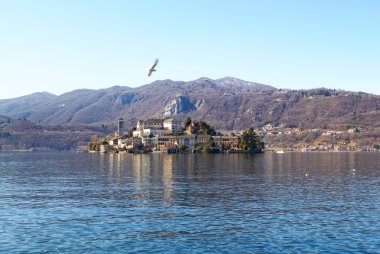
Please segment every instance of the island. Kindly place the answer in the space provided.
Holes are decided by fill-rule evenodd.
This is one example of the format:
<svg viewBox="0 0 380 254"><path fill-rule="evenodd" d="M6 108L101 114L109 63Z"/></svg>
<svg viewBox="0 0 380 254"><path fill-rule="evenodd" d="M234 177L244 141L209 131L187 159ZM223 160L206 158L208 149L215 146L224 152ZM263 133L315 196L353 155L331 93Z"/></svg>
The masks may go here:
<svg viewBox="0 0 380 254"><path fill-rule="evenodd" d="M217 131L210 125L204 121L198 120L193 120L187 117L183 122L175 119L162 119L154 118L137 121L136 127L126 131L124 129L124 119L119 117L117 125L117 131L99 140L93 140L88 143L88 152L114 153L124 152L133 153L167 152L168 153L197 153L201 152L206 153L260 153L264 151L265 144L252 128L239 132L227 132Z"/></svg>

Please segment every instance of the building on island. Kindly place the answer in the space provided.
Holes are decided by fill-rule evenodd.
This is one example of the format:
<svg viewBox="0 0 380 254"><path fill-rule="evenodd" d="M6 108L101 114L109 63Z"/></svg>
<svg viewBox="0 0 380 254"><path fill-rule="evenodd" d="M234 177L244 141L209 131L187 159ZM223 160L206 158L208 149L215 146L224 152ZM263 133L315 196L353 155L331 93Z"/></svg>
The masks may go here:
<svg viewBox="0 0 380 254"><path fill-rule="evenodd" d="M139 120L137 123L136 129L138 130L141 129L164 129L164 125L163 124L164 120L162 119L147 119L145 120Z"/></svg>
<svg viewBox="0 0 380 254"><path fill-rule="evenodd" d="M175 136L159 136L157 139L157 148L162 151L164 151L170 149L177 149L178 143L178 138Z"/></svg>
<svg viewBox="0 0 380 254"><path fill-rule="evenodd" d="M153 135L156 136L167 135L171 134L171 132L165 129L139 129L141 130L137 130L133 131L133 135L134 137L138 137L143 138L141 137Z"/></svg>
<svg viewBox="0 0 380 254"><path fill-rule="evenodd" d="M124 120L123 118L119 118L118 120L117 131L117 137L121 137L123 135L124 131Z"/></svg>
<svg viewBox="0 0 380 254"><path fill-rule="evenodd" d="M152 135L146 135L141 137L142 144L144 147L155 148L157 146L158 140L158 136Z"/></svg>
<svg viewBox="0 0 380 254"><path fill-rule="evenodd" d="M147 136L152 135L157 136L175 134L180 130L182 122L177 120L171 119L148 119L146 120L139 120L137 123L136 129L137 130L133 131L133 136L142 138L143 136Z"/></svg>
<svg viewBox="0 0 380 254"><path fill-rule="evenodd" d="M190 149L188 150L199 149L203 150L203 148L212 146L217 149L225 149L238 150L239 137L234 135L217 136L194 134L200 126L195 126L193 123L188 126L184 132L182 126L182 122L174 119L153 119L139 120L136 125L136 129L132 134L132 138L126 134L123 134L124 130L124 119L120 118L118 121L118 128L116 134L107 144L111 149L124 150L136 150L143 149L148 151L157 149L163 151L168 151Z"/></svg>
<svg viewBox="0 0 380 254"><path fill-rule="evenodd" d="M182 126L182 121L177 120L173 119L166 119L165 121L164 119L163 125L164 129L166 129L170 131L170 132L174 134L178 133Z"/></svg>
<svg viewBox="0 0 380 254"><path fill-rule="evenodd" d="M212 138L215 143L216 147L221 147L228 148L231 150L238 150L238 144L239 140L238 136L213 136Z"/></svg>
<svg viewBox="0 0 380 254"><path fill-rule="evenodd" d="M139 149L141 146L142 148L142 141L140 138L132 137L130 138L120 138L118 141L118 148L121 149L126 149L128 150L133 149L131 150Z"/></svg>
<svg viewBox="0 0 380 254"><path fill-rule="evenodd" d="M202 146L210 142L211 140L211 136L209 135L197 135L196 138L196 145L198 145Z"/></svg>
<svg viewBox="0 0 380 254"><path fill-rule="evenodd" d="M182 135L177 137L177 145L184 145L189 148L193 148L195 146L196 142L196 135L192 134L193 135Z"/></svg>

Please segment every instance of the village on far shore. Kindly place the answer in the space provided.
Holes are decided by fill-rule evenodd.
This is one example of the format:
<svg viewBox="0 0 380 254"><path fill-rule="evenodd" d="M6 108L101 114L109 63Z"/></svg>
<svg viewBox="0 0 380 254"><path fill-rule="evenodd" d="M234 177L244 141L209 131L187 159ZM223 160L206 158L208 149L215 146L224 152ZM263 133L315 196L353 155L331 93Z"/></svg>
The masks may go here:
<svg viewBox="0 0 380 254"><path fill-rule="evenodd" d="M117 130L115 133L96 141L92 141L88 143L88 152L115 153L124 152L133 153L167 152L168 153L197 153L201 152L210 153L259 153L264 151L264 144L255 131L251 128L241 132L221 132L215 131L214 127L203 121L197 120L191 120L188 116L183 122L175 119L158 119L154 118L137 121L137 126L128 131L125 131L123 118L118 119Z"/></svg>

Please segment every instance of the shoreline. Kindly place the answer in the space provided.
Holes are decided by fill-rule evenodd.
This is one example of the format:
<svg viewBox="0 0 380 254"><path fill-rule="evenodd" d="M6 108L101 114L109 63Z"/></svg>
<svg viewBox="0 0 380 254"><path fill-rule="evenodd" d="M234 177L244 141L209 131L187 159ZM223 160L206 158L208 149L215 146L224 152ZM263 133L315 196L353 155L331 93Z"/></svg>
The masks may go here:
<svg viewBox="0 0 380 254"><path fill-rule="evenodd" d="M239 151L233 152L221 152L217 153L197 152L199 153L186 152L168 153L164 151L159 151L143 153L143 152L130 153L122 151L120 152L105 152L107 153L96 151L86 151L83 153L88 153L97 154L95 153L104 154L119 154L117 153L124 154L212 154L216 155L221 154L256 154L273 153L277 154L292 153L380 153L380 151L374 151L358 150L336 151L332 150L320 151L306 151L294 150L290 151L286 150L279 151L269 150L265 150L267 151L257 152L248 152L250 151L244 152L245 151L237 152Z"/></svg>
<svg viewBox="0 0 380 254"><path fill-rule="evenodd" d="M237 151L229 151L214 153L201 152L193 153L189 151L183 152L184 151L174 153L170 153L163 151L144 152L140 151L132 153L125 151L110 151L106 152L82 150L52 150L54 149L46 150L23 149L15 150L1 150L0 148L0 152L17 152L34 153L39 152L37 153L50 152L62 152L85 153L104 153L115 154L119 153L124 154L157 154L155 153L164 154L251 154L272 153L276 153L280 154L285 153L343 153L352 152L359 153L357 152L370 153L376 153L380 152L380 150L285 150L287 149L279 150L281 149L275 150L265 150L261 152L241 151L235 150Z"/></svg>

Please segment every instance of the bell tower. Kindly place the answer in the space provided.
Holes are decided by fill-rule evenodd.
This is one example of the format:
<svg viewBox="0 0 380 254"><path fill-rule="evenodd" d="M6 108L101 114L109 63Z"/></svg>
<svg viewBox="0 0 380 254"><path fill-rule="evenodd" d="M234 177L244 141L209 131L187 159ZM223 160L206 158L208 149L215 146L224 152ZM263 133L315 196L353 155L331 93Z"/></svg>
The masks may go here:
<svg viewBox="0 0 380 254"><path fill-rule="evenodd" d="M117 132L118 137L121 137L123 135L124 131L124 120L122 117L118 119Z"/></svg>

